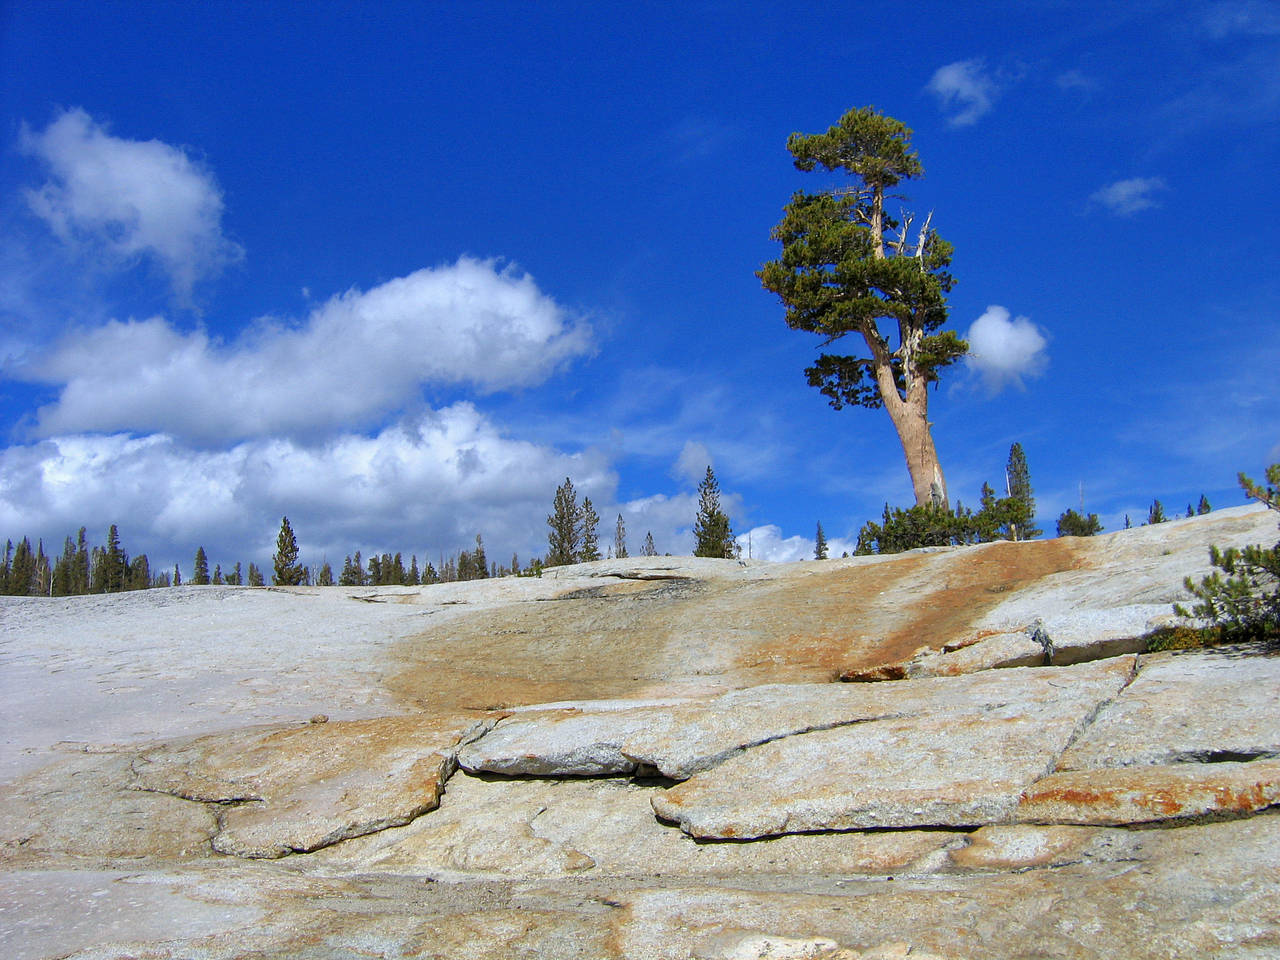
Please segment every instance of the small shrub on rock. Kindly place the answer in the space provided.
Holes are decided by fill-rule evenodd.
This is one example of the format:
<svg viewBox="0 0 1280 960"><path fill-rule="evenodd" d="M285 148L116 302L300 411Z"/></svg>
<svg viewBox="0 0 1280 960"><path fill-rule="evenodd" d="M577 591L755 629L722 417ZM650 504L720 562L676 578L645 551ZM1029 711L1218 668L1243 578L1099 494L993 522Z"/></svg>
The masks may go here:
<svg viewBox="0 0 1280 960"><path fill-rule="evenodd" d="M1242 549L1210 547L1210 561L1216 570L1196 584L1189 576L1183 583L1197 601L1189 610L1180 604L1174 606L1180 616L1197 619L1215 630L1223 641L1261 640L1272 646L1280 646L1280 541L1271 548L1251 544ZM1280 462L1268 467L1265 475L1268 486L1260 486L1242 473L1238 478L1247 495L1280 512Z"/></svg>

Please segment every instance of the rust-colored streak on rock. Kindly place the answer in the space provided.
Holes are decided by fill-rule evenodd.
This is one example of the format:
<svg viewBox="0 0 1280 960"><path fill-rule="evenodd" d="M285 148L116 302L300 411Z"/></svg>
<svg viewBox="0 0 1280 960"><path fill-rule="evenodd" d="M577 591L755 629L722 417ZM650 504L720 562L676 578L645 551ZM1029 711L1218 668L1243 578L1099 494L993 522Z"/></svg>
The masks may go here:
<svg viewBox="0 0 1280 960"><path fill-rule="evenodd" d="M1280 760L1261 760L1249 762L1189 763L1057 773L1046 777L1027 790L1020 801L1016 819L1028 822L1122 824L1205 817L1239 816L1254 813L1280 801Z"/></svg>
<svg viewBox="0 0 1280 960"><path fill-rule="evenodd" d="M1083 562L1078 546L1059 539L1018 543L995 543L978 550L924 554L907 554L863 567L844 568L799 584L786 584L787 595L776 597L776 602L797 623L813 623L813 633L793 632L765 644L748 654L760 660L771 658L793 666L803 662L821 672L862 674L868 679L898 679L906 675L901 664L925 646L939 651L945 645L960 647L979 638L976 625L984 615L1020 587L1059 572L1078 568Z"/></svg>

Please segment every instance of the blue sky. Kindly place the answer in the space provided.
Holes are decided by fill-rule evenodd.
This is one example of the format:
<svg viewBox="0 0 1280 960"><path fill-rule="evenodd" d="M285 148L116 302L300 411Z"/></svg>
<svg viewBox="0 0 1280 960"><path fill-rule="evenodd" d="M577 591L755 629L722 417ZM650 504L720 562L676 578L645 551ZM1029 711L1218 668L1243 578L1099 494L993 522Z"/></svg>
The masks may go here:
<svg viewBox="0 0 1280 960"><path fill-rule="evenodd" d="M634 553L649 530L661 551L688 552L698 478L713 463L734 526L758 557L807 557L817 521L840 550L884 504L912 499L900 446L883 411L831 409L803 379L820 343L785 326L782 307L753 274L778 248L768 235L792 191L835 185L835 177L796 172L784 147L790 132L822 132L850 107L872 105L909 125L926 174L903 192L955 248L952 324L976 349L930 398L934 433L952 497L973 504L984 479L998 484L1011 442L1024 444L1044 529L1080 500L1113 531L1127 513L1140 523L1154 497L1178 513L1204 493L1218 507L1243 502L1234 477L1280 459L1280 186L1280 4L1258 0L1207 2L915 4L763 3L66 3L8 1L0 18L0 536L40 536L53 551L83 523L97 541L116 522L128 549L186 569L198 544L221 564L269 558L282 513L290 515L308 562L382 550L435 559L484 538L491 558L543 554L553 491L566 475L596 504L606 541L620 512Z"/></svg>

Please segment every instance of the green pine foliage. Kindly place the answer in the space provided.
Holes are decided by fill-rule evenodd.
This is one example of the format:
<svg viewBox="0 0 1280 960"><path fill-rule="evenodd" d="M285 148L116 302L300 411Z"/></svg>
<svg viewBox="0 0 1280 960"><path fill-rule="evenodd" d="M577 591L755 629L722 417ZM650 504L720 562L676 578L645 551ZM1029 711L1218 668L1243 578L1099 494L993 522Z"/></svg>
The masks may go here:
<svg viewBox="0 0 1280 960"><path fill-rule="evenodd" d="M583 499L581 515L581 545L577 558L579 562L589 562L601 559L597 531L599 517L593 506L591 499L588 497Z"/></svg>
<svg viewBox="0 0 1280 960"><path fill-rule="evenodd" d="M1160 500L1157 498L1149 509L1146 525L1153 525L1157 523L1166 522L1168 518L1165 513L1163 506Z"/></svg>
<svg viewBox="0 0 1280 960"><path fill-rule="evenodd" d="M303 584L306 578L304 569L298 560L299 550L295 535L287 516L283 516L277 539L276 551L273 557L273 585L294 586Z"/></svg>
<svg viewBox="0 0 1280 960"><path fill-rule="evenodd" d="M815 550L814 557L818 560L823 560L828 559L828 545L820 520L817 524L815 540Z"/></svg>
<svg viewBox="0 0 1280 960"><path fill-rule="evenodd" d="M1040 536L1044 532L1033 525L1036 508L1025 454L1020 443L1015 442L1011 446L1006 468L1008 487L1008 495L1016 506L1008 520L1005 535L1008 540L1029 540Z"/></svg>
<svg viewBox="0 0 1280 960"><path fill-rule="evenodd" d="M549 529L547 554L544 566L549 567L571 564L577 561L582 547L582 511L577 498L577 493L570 478L566 477L565 482L557 488L553 501L553 512L546 518Z"/></svg>
<svg viewBox="0 0 1280 960"><path fill-rule="evenodd" d="M1072 509L1067 509L1057 520L1057 535L1082 537L1093 536L1101 532L1103 527L1096 513L1091 513L1086 516Z"/></svg>
<svg viewBox="0 0 1280 960"><path fill-rule="evenodd" d="M210 577L207 558L204 548L202 546L198 548L194 559L192 576L189 582L193 585L210 585Z"/></svg>
<svg viewBox="0 0 1280 960"><path fill-rule="evenodd" d="M1175 612L1185 618L1194 618L1206 624L1224 641L1261 640L1273 647L1280 646L1280 540L1273 546L1250 545L1242 549L1210 547L1210 562L1216 569L1197 584L1188 576L1183 584L1197 601L1189 609L1180 604L1175 605ZM1259 485L1241 472L1238 480L1248 496L1280 512L1280 463L1269 465L1265 472L1266 486Z"/></svg>
<svg viewBox="0 0 1280 960"><path fill-rule="evenodd" d="M627 558L628 554L626 540L626 531L623 516L619 513L616 520L613 550L613 554L615 558Z"/></svg>
<svg viewBox="0 0 1280 960"><path fill-rule="evenodd" d="M641 556L652 557L658 555L654 540L650 531L647 531L642 545Z"/></svg>
<svg viewBox="0 0 1280 960"><path fill-rule="evenodd" d="M805 372L809 384L819 390L836 410L848 405L886 409L903 445L917 503L948 502L928 419L928 387L939 380L940 372L961 358L969 347L954 331L941 329L949 319L946 298L954 282L948 271L953 248L931 229L931 214L912 238L912 217L905 213L900 223L887 212L885 202L899 182L923 176L923 168L910 143L911 129L869 106L849 111L823 135L792 134L786 144L798 170L846 173L851 179L848 188L794 193L771 236L782 245L781 258L764 264L757 274L764 288L776 294L786 308L785 321L791 329L816 333L825 345L852 340L856 354L823 354Z"/></svg>
<svg viewBox="0 0 1280 960"><path fill-rule="evenodd" d="M728 516L721 509L718 483L711 466L707 465L705 476L699 487L699 506L693 529L695 540L694 556L705 557L730 558L736 554L736 544L733 537Z"/></svg>

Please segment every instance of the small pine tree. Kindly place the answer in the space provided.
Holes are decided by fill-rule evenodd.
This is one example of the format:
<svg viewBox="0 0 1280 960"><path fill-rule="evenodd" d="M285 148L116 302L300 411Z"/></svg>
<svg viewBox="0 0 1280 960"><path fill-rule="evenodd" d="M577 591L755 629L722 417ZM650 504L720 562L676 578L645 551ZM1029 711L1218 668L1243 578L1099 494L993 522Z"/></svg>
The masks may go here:
<svg viewBox="0 0 1280 960"><path fill-rule="evenodd" d="M1086 516L1071 509L1067 509L1059 518L1057 524L1057 533L1059 537L1066 536L1075 536L1079 537L1092 536L1101 532L1103 528L1097 514L1091 513Z"/></svg>
<svg viewBox="0 0 1280 960"><path fill-rule="evenodd" d="M1183 585L1199 601L1189 610L1175 603L1175 612L1184 617L1194 617L1212 624L1224 640L1262 640L1270 646L1280 646L1280 541L1273 546L1249 545L1241 549L1233 547L1221 550L1216 546L1210 546L1210 561L1216 570L1196 584L1188 576ZM1280 511L1280 462L1269 466L1265 472L1266 487L1240 473L1238 479L1247 496L1274 510Z"/></svg>
<svg viewBox="0 0 1280 960"><path fill-rule="evenodd" d="M579 562L589 562L601 559L597 533L599 517L594 508L590 497L583 499L581 514L581 545L578 555Z"/></svg>
<svg viewBox="0 0 1280 960"><path fill-rule="evenodd" d="M1211 512L1211 507L1209 502L1203 493L1199 500L1196 511L1197 515L1203 515Z"/></svg>
<svg viewBox="0 0 1280 960"><path fill-rule="evenodd" d="M295 586L303 584L305 576L304 571L298 560L299 551L295 535L287 516L283 516L278 536L276 551L273 557L273 585Z"/></svg>
<svg viewBox="0 0 1280 960"><path fill-rule="evenodd" d="M1150 507L1146 525L1153 525L1157 523L1166 522L1168 518L1160 501L1157 498Z"/></svg>
<svg viewBox="0 0 1280 960"><path fill-rule="evenodd" d="M658 554L651 532L647 531L642 547L641 556L651 557L659 555Z"/></svg>
<svg viewBox="0 0 1280 960"><path fill-rule="evenodd" d="M172 580L172 585L176 587L182 585L182 578L180 572L179 566L175 563Z"/></svg>
<svg viewBox="0 0 1280 960"><path fill-rule="evenodd" d="M820 520L817 524L815 542L815 551L814 555L815 559L820 560L828 559L828 545Z"/></svg>
<svg viewBox="0 0 1280 960"><path fill-rule="evenodd" d="M231 574L227 578L227 583L233 585L243 585L241 562L237 561Z"/></svg>
<svg viewBox="0 0 1280 960"><path fill-rule="evenodd" d="M212 584L217 585L222 585L224 582L223 575L219 564L215 564L214 574L212 578Z"/></svg>
<svg viewBox="0 0 1280 960"><path fill-rule="evenodd" d="M1006 469L1008 488L1008 496L1018 506L1009 525L1009 539L1016 541L1034 539L1044 532L1033 525L1036 508L1026 458L1021 444L1016 442L1011 446Z"/></svg>
<svg viewBox="0 0 1280 960"><path fill-rule="evenodd" d="M619 559L628 557L626 542L626 536L624 520L622 515L618 514L615 525L615 533L613 547L613 553L614 557Z"/></svg>
<svg viewBox="0 0 1280 960"><path fill-rule="evenodd" d="M334 586L334 581L333 572L330 564L326 558L323 562L319 572L316 578L316 586Z"/></svg>
<svg viewBox="0 0 1280 960"><path fill-rule="evenodd" d="M549 529L548 542L548 552L544 564L548 567L576 563L582 544L582 512L577 499L577 494L570 478L566 477L564 484L557 488L553 501L553 512L546 518Z"/></svg>
<svg viewBox="0 0 1280 960"><path fill-rule="evenodd" d="M260 587L264 586L264 578L262 572L254 563L250 562L248 568L248 585L252 587Z"/></svg>
<svg viewBox="0 0 1280 960"><path fill-rule="evenodd" d="M421 585L421 576L416 557L416 553L411 556L411 563L407 578L407 585Z"/></svg>
<svg viewBox="0 0 1280 960"><path fill-rule="evenodd" d="M693 529L695 540L694 556L728 558L734 555L734 542L728 518L720 508L719 489L712 467L708 464L705 476L699 487L699 506Z"/></svg>
<svg viewBox="0 0 1280 960"><path fill-rule="evenodd" d="M193 567L193 573L190 583L194 585L210 585L210 578L207 557L203 546L199 546L196 552Z"/></svg>
<svg viewBox="0 0 1280 960"><path fill-rule="evenodd" d="M489 574L488 563L482 538L480 534L476 534L476 548L472 556L475 569L475 578L480 579L486 578Z"/></svg>

